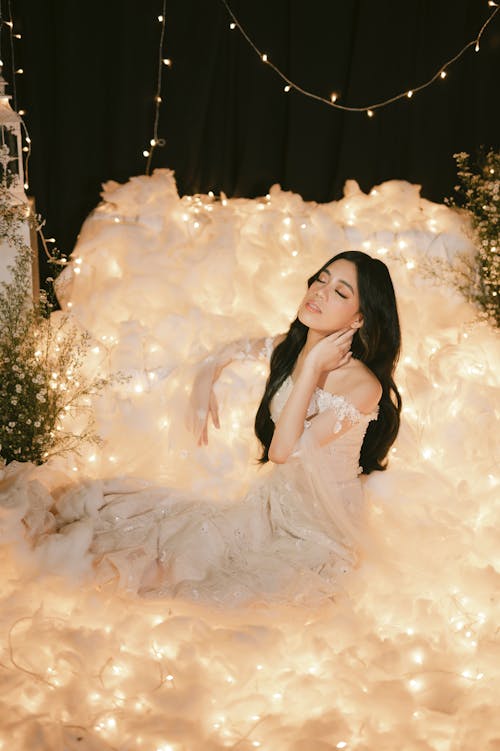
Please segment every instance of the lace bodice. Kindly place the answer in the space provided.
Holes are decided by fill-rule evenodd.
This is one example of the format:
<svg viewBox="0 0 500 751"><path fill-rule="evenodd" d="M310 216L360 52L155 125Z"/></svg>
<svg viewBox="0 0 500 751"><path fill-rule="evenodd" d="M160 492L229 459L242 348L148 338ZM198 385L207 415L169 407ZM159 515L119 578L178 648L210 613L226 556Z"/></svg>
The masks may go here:
<svg viewBox="0 0 500 751"><path fill-rule="evenodd" d="M304 424L305 431L311 425L311 421L316 414L331 410L334 422L333 433L340 432L343 422L347 419L351 425L350 429L318 450L324 452L335 465L336 476L339 481L346 481L355 478L361 471L359 464L359 455L364 436L370 422L377 419L378 413L378 408L368 414L360 412L345 396L333 394L320 388L316 388L311 399ZM276 422L290 394L294 382L289 375L274 396L271 405L271 418Z"/></svg>

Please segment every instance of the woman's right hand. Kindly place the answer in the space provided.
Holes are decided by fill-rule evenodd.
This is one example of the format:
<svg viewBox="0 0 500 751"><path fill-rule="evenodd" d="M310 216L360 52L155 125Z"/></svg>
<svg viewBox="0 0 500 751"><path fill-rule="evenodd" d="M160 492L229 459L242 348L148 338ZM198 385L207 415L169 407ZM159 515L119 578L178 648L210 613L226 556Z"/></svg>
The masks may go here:
<svg viewBox="0 0 500 751"><path fill-rule="evenodd" d="M217 375L215 366L213 362L209 362L203 364L195 378L191 394L189 400L188 412L186 418L187 427L194 435L199 446L208 444L208 425L210 416L215 427L220 428L218 405L214 390L214 386Z"/></svg>
<svg viewBox="0 0 500 751"><path fill-rule="evenodd" d="M350 350L353 336L357 328L352 327L343 329L326 336L313 346L306 358L305 365L312 368L319 375L324 372L328 372L338 368L348 363L352 354Z"/></svg>

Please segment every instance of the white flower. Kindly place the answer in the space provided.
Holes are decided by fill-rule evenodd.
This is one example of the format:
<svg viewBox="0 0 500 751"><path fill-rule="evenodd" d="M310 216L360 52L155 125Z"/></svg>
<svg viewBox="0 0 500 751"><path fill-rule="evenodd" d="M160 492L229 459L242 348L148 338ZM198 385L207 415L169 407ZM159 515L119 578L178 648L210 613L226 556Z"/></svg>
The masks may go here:
<svg viewBox="0 0 500 751"><path fill-rule="evenodd" d="M16 405L17 405L18 401L17 397L11 397L11 404Z"/></svg>
<svg viewBox="0 0 500 751"><path fill-rule="evenodd" d="M21 393L22 389L22 388L20 384L16 384L15 389L17 393Z"/></svg>

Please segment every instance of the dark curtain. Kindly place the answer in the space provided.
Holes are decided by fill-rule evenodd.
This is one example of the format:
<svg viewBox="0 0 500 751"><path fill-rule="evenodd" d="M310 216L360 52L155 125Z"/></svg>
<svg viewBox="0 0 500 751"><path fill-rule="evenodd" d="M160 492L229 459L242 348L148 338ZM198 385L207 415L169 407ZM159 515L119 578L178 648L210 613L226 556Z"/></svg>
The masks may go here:
<svg viewBox="0 0 500 751"><path fill-rule="evenodd" d="M424 91L377 111L372 119L363 114L343 113L295 93L284 94L282 80L256 56L237 30L229 31L230 20L221 0L167 0L165 55L174 61L171 69L164 67L159 135L167 140L165 148L156 150L153 166L174 169L180 194L223 190L228 196L263 196L274 183L320 203L340 198L346 179L356 179L364 191L390 178L421 184L423 196L437 202L452 194L456 179L454 152L476 153L481 145L498 149L500 137L499 96L500 12L486 31L478 54L471 48L448 71L448 75ZM15 75L17 107L25 109L32 142L29 191L46 221L46 234L55 236L61 249L70 253L83 220L98 202L102 182L111 179L122 181L144 172L146 161L142 154L151 139L162 1L156 0L10 0L16 30L23 38L14 42L15 66L24 68L24 75ZM383 3L370 0L231 0L230 5L259 48L296 83L325 97L336 91L341 102L360 106L376 102L424 82L476 34L492 10L485 0L389 0ZM7 26L1 30L5 77L13 83ZM9 0L1 0L5 20Z"/></svg>

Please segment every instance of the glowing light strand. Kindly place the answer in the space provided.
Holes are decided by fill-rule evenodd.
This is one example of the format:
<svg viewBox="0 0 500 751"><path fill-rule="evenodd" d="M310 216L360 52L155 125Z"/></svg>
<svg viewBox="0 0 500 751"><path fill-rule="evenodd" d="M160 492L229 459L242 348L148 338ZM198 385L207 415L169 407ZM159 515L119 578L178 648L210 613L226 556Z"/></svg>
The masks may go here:
<svg viewBox="0 0 500 751"><path fill-rule="evenodd" d="M379 109L403 98L413 99L416 93L428 87L438 79L444 80L446 76L446 69L462 57L469 47L474 46L476 53L480 48L480 41L484 32L500 9L500 5L488 1L488 6L494 9L481 27L476 37L465 45L458 53L441 65L433 76L422 84L411 87L402 92L382 101L363 106L351 106L338 103L338 94L334 93L327 98L305 89L293 81L279 68L270 60L268 54L262 52L252 40L231 9L227 0L221 0L231 19L230 30L238 29L241 34L263 62L274 70L285 84L284 92L296 91L311 99L322 102L333 108L348 112L365 112L371 119L375 109Z"/></svg>
<svg viewBox="0 0 500 751"><path fill-rule="evenodd" d="M22 116L26 112L17 109L17 99L16 74L25 73L22 68L16 70L15 59L14 38L18 39L22 38L20 34L14 34L14 21L12 16L11 1L9 0L8 7L9 21L4 21L0 6L0 26L7 26L9 30L9 42L11 57L11 76L13 96L12 96L14 108L20 119L22 130L24 134L26 145L22 150L25 154L24 161L24 189L29 190L29 164L32 148L32 143L27 126ZM52 263L58 265L63 265L67 263L67 259L63 254L60 259L56 257L49 251L48 242L56 242L53 238L46 239L42 229L45 224L45 220L41 220L36 223L35 230L41 242L43 250L48 260Z"/></svg>
<svg viewBox="0 0 500 751"><path fill-rule="evenodd" d="M11 6L11 0L8 0L8 12L9 20L5 23L9 29L9 42L11 58L11 74L13 98L14 109L17 113L17 98L16 75L15 56L13 30L13 22Z"/></svg>
<svg viewBox="0 0 500 751"><path fill-rule="evenodd" d="M13 97L13 108L20 117L22 129L24 133L26 145L22 150L26 149L24 160L24 186L25 190L29 190L29 163L31 155L31 139L26 125L22 117L24 111L18 109L16 79L16 75L25 73L22 68L16 69L15 59L14 38L21 39L21 34L14 34L14 22L12 14L11 0L8 0L8 9L9 19L5 24L9 29L9 34L11 57L11 76ZM46 245L44 240L43 244L45 253L47 253ZM47 256L52 260L50 255Z"/></svg>
<svg viewBox="0 0 500 751"><path fill-rule="evenodd" d="M165 146L165 139L158 137L158 132L161 102L162 102L161 96L163 65L170 66L170 60L164 63L163 53L163 49L165 33L166 19L166 0L163 0L162 14L158 16L158 20L161 24L161 28L158 55L158 66L156 91L154 99L154 105L155 109L153 129L153 135L151 139L149 148L143 152L147 158L145 174L150 176L151 170L152 160L155 148Z"/></svg>

